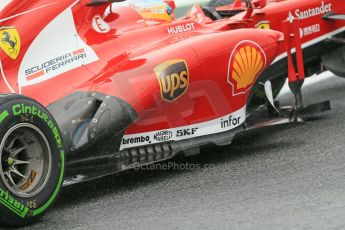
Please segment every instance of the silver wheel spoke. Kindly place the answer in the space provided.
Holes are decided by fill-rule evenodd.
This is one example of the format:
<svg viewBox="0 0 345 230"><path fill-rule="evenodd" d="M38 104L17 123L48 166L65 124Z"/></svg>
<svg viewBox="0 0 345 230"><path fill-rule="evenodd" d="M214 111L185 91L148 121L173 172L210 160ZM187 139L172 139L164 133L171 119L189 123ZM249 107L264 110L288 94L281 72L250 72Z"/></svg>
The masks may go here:
<svg viewBox="0 0 345 230"><path fill-rule="evenodd" d="M25 176L19 172L16 168L13 167L10 171L11 173L11 171L17 175L23 178L25 178Z"/></svg>
<svg viewBox="0 0 345 230"><path fill-rule="evenodd" d="M34 125L27 123L20 123L10 128L0 142L0 180L2 180L7 189L13 194L22 198L32 198L44 189L48 182L50 177L52 160L51 157L51 150L46 136L39 128ZM26 183L29 181L30 179L30 183Z"/></svg>
<svg viewBox="0 0 345 230"><path fill-rule="evenodd" d="M15 149L14 151L10 151L10 152L13 156L14 157L27 148L23 147L21 148Z"/></svg>
<svg viewBox="0 0 345 230"><path fill-rule="evenodd" d="M28 161L16 160L15 159L14 165L26 164L30 164Z"/></svg>
<svg viewBox="0 0 345 230"><path fill-rule="evenodd" d="M19 137L15 137L5 149L9 152L10 152L13 147L13 146L15 142L18 138Z"/></svg>
<svg viewBox="0 0 345 230"><path fill-rule="evenodd" d="M9 172L5 172L4 175L6 175L8 179L9 179L13 186L17 185L15 184L13 179L10 173L10 170Z"/></svg>

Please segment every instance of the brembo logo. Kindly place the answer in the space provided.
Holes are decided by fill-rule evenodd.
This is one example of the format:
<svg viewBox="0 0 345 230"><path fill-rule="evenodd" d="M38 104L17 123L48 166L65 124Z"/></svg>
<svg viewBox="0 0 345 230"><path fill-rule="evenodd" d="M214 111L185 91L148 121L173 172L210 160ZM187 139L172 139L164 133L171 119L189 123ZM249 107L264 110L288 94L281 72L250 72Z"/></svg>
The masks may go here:
<svg viewBox="0 0 345 230"><path fill-rule="evenodd" d="M185 93L188 87L189 83L189 73L187 65L185 60L175 59L176 60L171 60L164 63L156 67L154 70L159 82L161 91L161 97L168 102L172 102Z"/></svg>
<svg viewBox="0 0 345 230"><path fill-rule="evenodd" d="M247 92L253 85L255 81L258 76L263 70L266 64L266 56L262 48L257 44L251 41L242 41L235 47L231 55L229 63L229 68L228 81L233 87L233 95L243 94Z"/></svg>
<svg viewBox="0 0 345 230"><path fill-rule="evenodd" d="M308 18L320 15L331 12L332 10L332 3L326 4L322 1L320 6L314 8L310 8L306 10L296 9L293 14L290 10L289 14L288 19L291 23L296 18L300 20L308 19Z"/></svg>
<svg viewBox="0 0 345 230"><path fill-rule="evenodd" d="M141 136L139 137L127 138L123 138L122 143L124 145L132 144L149 143L149 144L151 143L150 138L149 136Z"/></svg>
<svg viewBox="0 0 345 230"><path fill-rule="evenodd" d="M187 32L195 30L195 23L193 22L194 23L190 23L179 25L175 25L177 26L170 27L167 29L169 34L171 35L180 33Z"/></svg>

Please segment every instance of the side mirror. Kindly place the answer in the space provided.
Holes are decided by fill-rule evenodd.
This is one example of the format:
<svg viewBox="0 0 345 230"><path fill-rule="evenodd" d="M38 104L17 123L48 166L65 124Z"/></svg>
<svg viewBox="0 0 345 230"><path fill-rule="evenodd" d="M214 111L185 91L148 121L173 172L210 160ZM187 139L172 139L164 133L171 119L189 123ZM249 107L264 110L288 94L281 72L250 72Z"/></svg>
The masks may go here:
<svg viewBox="0 0 345 230"><path fill-rule="evenodd" d="M117 2L124 2L128 0L81 0L82 2L83 3L88 6L97 6L101 5L106 4Z"/></svg>
<svg viewBox="0 0 345 230"><path fill-rule="evenodd" d="M265 0L253 0L252 2L255 8L257 9L261 9L265 7L267 3L267 1Z"/></svg>
<svg viewBox="0 0 345 230"><path fill-rule="evenodd" d="M261 9L265 7L267 3L266 0L244 0L245 4L246 2L247 11L246 15L244 17L245 20L251 19L249 18L252 16L254 9Z"/></svg>

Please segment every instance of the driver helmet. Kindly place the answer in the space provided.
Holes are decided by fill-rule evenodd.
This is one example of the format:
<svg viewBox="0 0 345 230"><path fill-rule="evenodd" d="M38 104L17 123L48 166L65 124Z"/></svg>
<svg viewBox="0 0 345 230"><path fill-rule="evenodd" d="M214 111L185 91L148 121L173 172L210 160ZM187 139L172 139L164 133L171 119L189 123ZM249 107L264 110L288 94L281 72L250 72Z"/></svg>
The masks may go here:
<svg viewBox="0 0 345 230"><path fill-rule="evenodd" d="M134 0L132 3L132 8L133 8L137 11L138 11L145 21L155 23L169 22L173 20L175 17L174 9L175 11L175 5L174 0Z"/></svg>

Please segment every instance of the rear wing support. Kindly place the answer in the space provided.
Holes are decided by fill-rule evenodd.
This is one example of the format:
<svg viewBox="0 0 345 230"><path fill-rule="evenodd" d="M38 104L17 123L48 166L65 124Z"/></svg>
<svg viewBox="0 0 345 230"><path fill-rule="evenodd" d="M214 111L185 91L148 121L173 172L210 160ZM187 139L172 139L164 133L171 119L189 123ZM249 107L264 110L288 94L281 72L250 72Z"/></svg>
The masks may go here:
<svg viewBox="0 0 345 230"><path fill-rule="evenodd" d="M293 116L296 120L298 110L303 108L303 103L301 89L304 82L305 76L304 60L303 56L302 47L302 40L300 34L300 26L298 20L291 21L283 21L283 31L285 39L285 48L287 53L288 69L288 77L289 87L294 96L295 100L294 105L294 112ZM296 59L294 61L292 53L295 52Z"/></svg>

